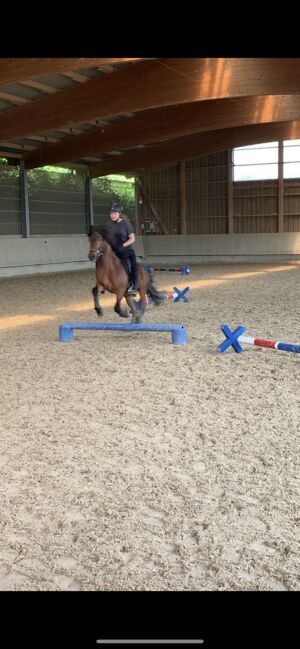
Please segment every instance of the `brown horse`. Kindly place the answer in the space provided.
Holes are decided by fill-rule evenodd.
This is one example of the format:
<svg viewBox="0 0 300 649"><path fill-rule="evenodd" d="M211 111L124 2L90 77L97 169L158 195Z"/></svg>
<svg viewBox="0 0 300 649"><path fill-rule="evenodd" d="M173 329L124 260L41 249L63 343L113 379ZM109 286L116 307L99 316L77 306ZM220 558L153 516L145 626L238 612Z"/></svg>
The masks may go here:
<svg viewBox="0 0 300 649"><path fill-rule="evenodd" d="M130 308L132 315L131 323L138 323L142 321L145 311L145 301L146 295L150 296L157 307L164 302L166 294L157 290L154 285L150 274L141 264L137 264L138 268L138 289L140 297L140 309L137 308L132 297L126 294L128 286L128 276L121 262L106 239L106 233L105 228L98 227L99 232L94 229L98 226L92 226L88 234L90 242L90 247L88 256L90 260L96 262L96 285L92 290L95 308L98 316L102 316L103 312L99 300L99 292L107 291L116 294L117 300L114 309L121 317L128 317L128 311L121 308L121 300L125 297L127 303Z"/></svg>

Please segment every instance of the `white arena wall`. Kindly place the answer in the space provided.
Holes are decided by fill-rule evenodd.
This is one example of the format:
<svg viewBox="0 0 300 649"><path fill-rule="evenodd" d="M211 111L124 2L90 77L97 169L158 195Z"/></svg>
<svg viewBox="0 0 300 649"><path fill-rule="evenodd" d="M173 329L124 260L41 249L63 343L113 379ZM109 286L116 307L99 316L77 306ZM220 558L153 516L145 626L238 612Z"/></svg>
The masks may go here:
<svg viewBox="0 0 300 649"><path fill-rule="evenodd" d="M249 234L188 235L184 236L174 235L137 237L136 248L137 256L148 262L176 264L185 262L191 264L212 262L265 261L283 260L290 261L300 258L300 232L291 232L287 233ZM5 277L29 274L67 271L93 268L94 264L87 259L88 241L86 235L55 236L33 236L29 238L23 238L19 236L0 236L0 277Z"/></svg>

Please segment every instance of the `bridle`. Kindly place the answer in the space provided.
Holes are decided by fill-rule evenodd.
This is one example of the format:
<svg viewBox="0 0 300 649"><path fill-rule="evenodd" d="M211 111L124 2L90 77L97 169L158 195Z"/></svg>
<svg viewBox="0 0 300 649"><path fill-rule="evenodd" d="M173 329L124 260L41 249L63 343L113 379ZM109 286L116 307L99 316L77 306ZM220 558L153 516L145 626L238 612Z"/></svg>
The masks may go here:
<svg viewBox="0 0 300 649"><path fill-rule="evenodd" d="M93 256L93 261L98 261L96 260L102 256L103 256L104 252L99 250L90 249L89 253L89 257Z"/></svg>
<svg viewBox="0 0 300 649"><path fill-rule="evenodd" d="M94 248L90 248L89 255L88 255L91 260L96 262L100 257L104 255L105 251L105 250L100 251L99 249ZM91 258L92 256L92 260Z"/></svg>

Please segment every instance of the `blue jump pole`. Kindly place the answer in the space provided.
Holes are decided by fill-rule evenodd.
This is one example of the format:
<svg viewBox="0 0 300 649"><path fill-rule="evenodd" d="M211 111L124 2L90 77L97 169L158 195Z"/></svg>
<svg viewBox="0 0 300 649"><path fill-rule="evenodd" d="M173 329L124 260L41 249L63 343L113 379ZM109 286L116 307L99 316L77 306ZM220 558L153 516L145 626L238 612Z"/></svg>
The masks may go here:
<svg viewBox="0 0 300 649"><path fill-rule="evenodd" d="M162 267L152 266L152 264L147 264L144 266L147 271L151 273L155 271L160 272L180 272L181 275L187 275L190 273L190 269L188 265L184 265L183 267L175 267L177 268L170 267L172 268Z"/></svg>
<svg viewBox="0 0 300 649"><path fill-rule="evenodd" d="M75 322L63 323L59 328L59 341L64 342L72 342L73 338L73 329L94 330L106 330L131 331L148 331L171 332L171 339L173 344L182 345L187 344L187 333L185 328L182 324L177 325L173 324L134 324L112 323L96 323Z"/></svg>

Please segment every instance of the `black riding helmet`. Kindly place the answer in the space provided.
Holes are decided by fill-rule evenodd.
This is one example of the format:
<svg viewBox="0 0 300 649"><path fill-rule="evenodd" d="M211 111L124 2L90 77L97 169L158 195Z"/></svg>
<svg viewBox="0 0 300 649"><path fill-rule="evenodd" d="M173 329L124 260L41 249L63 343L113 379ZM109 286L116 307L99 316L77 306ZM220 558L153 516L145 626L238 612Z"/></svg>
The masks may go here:
<svg viewBox="0 0 300 649"><path fill-rule="evenodd" d="M113 203L110 209L110 212L117 212L122 213L123 209L123 207L122 205L117 203Z"/></svg>

